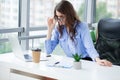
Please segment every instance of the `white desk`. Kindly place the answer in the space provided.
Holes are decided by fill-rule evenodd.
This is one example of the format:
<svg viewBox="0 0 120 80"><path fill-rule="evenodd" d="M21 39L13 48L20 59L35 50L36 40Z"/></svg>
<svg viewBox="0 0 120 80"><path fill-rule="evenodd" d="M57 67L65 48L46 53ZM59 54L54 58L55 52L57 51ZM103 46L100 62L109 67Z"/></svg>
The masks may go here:
<svg viewBox="0 0 120 80"><path fill-rule="evenodd" d="M30 78L29 74L30 75L35 75L31 77L35 77L37 79L36 77L43 76L41 77L45 76L43 77L48 77L60 80L120 80L120 66L116 66L108 67L100 66L94 62L88 61L86 61L82 60L82 69L78 70L76 70L72 68L68 69L64 68L51 67L47 67L46 64L47 61L42 61L38 64L36 64L32 62L25 62L17 58L11 53L7 54L1 54L0 57L0 66L3 66L3 68L9 68L5 71L10 71L10 73L8 72L9 74L5 77L10 76L8 77L12 80L11 76L14 77L12 73L16 73L17 72L23 75L27 73ZM70 58L64 57L57 57L56 60L57 58L60 59L69 60L69 62L70 62L74 61ZM4 75L1 70L0 73L0 75ZM33 79L26 79L29 80L35 80ZM49 80L47 79L40 79L43 80ZM26 75L24 75L26 76L28 76ZM0 78L1 80L1 76ZM18 78L17 80L19 80ZM22 73L23 71L23 74Z"/></svg>

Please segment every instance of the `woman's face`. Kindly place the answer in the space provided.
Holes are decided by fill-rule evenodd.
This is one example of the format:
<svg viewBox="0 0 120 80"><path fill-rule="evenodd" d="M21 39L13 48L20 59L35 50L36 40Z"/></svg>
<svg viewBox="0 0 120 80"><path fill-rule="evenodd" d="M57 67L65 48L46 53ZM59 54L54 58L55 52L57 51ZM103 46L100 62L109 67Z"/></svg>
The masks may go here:
<svg viewBox="0 0 120 80"><path fill-rule="evenodd" d="M65 21L66 19L65 15L57 11L56 12L56 19L59 25L65 25Z"/></svg>

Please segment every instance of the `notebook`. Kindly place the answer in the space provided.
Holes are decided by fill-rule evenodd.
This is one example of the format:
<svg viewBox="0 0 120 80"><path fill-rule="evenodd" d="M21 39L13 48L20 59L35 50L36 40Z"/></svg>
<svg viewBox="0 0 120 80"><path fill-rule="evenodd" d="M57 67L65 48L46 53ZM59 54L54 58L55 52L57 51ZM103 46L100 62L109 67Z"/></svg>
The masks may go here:
<svg viewBox="0 0 120 80"><path fill-rule="evenodd" d="M12 48L12 50L15 56L18 57L18 58L23 60L27 62L31 62L32 61L32 57L29 52L24 50L23 52L21 45L19 43L18 37L14 35L9 35L8 38ZM47 57L45 55L41 55L41 56L40 60L45 61L47 61Z"/></svg>

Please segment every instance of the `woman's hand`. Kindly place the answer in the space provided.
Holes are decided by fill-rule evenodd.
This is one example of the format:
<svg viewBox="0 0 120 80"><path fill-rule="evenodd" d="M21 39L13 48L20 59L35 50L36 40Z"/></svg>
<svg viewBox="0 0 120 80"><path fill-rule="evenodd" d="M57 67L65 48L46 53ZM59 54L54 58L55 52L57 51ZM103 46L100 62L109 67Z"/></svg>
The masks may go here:
<svg viewBox="0 0 120 80"><path fill-rule="evenodd" d="M51 30L52 31L55 26L56 22L54 18L48 18L47 22L48 24L48 30Z"/></svg>
<svg viewBox="0 0 120 80"><path fill-rule="evenodd" d="M109 61L104 59L102 60L99 58L97 58L95 59L98 64L103 66L107 66L111 67L112 65L113 64Z"/></svg>
<svg viewBox="0 0 120 80"><path fill-rule="evenodd" d="M54 18L48 18L47 22L48 24L48 28L47 39L48 41L51 37L52 31L54 29L56 22Z"/></svg>

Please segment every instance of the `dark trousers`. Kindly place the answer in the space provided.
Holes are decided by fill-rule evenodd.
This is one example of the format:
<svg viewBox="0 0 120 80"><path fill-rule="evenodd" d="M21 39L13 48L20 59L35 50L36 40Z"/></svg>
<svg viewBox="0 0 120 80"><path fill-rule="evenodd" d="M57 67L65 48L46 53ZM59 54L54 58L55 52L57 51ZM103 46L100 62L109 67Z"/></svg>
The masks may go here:
<svg viewBox="0 0 120 80"><path fill-rule="evenodd" d="M91 61L93 60L89 57L86 57L81 59Z"/></svg>

